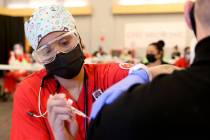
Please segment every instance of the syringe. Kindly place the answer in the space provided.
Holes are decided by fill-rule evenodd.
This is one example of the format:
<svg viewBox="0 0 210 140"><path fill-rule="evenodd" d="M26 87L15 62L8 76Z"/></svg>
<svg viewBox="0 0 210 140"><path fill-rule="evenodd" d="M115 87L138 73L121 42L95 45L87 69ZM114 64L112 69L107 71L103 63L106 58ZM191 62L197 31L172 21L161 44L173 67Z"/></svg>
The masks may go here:
<svg viewBox="0 0 210 140"><path fill-rule="evenodd" d="M85 118L89 119L89 118L86 114L72 106L73 101L70 99L68 99L67 102L68 106L69 104L71 108L74 113Z"/></svg>

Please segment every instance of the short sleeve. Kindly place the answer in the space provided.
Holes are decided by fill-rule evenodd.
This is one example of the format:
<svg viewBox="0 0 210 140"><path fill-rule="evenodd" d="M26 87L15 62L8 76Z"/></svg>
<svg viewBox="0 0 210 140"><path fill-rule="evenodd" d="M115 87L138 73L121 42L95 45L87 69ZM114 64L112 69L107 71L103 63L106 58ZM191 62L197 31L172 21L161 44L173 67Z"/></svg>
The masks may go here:
<svg viewBox="0 0 210 140"><path fill-rule="evenodd" d="M12 116L12 121L11 136L11 140L21 140L25 139L30 140L38 140L36 139L43 140L49 140L50 138L50 134L45 123L45 120L43 120L47 118L36 118L28 115L27 113L36 109L38 107L34 105L38 104L37 103L37 94L32 94L34 93L32 92L37 90L33 90L33 86L32 86L27 82L23 82L18 86L14 95L13 111Z"/></svg>

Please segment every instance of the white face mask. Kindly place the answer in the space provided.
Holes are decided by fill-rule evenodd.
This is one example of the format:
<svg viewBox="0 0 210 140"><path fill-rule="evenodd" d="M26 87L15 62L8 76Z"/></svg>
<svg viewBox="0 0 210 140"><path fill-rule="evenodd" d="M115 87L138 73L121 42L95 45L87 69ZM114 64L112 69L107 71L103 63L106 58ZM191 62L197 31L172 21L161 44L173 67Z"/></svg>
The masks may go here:
<svg viewBox="0 0 210 140"><path fill-rule="evenodd" d="M23 49L21 45L19 44L15 44L14 47L14 53L17 55L22 55L23 53Z"/></svg>
<svg viewBox="0 0 210 140"><path fill-rule="evenodd" d="M191 55L189 54L187 54L184 56L187 61L190 62L191 62Z"/></svg>
<svg viewBox="0 0 210 140"><path fill-rule="evenodd" d="M23 54L23 50L21 49L15 49L14 51L16 55L22 55Z"/></svg>

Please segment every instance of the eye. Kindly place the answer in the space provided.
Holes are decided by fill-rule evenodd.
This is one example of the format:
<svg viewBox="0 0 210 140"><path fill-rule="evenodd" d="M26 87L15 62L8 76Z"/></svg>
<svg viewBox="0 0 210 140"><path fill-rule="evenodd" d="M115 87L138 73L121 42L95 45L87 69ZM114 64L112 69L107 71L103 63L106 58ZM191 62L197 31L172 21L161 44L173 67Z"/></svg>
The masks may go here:
<svg viewBox="0 0 210 140"><path fill-rule="evenodd" d="M66 46L70 44L70 40L64 39L60 40L59 43L60 45L65 47Z"/></svg>
<svg viewBox="0 0 210 140"><path fill-rule="evenodd" d="M42 50L43 54L45 54L46 55L52 52L52 49L50 47L46 47Z"/></svg>

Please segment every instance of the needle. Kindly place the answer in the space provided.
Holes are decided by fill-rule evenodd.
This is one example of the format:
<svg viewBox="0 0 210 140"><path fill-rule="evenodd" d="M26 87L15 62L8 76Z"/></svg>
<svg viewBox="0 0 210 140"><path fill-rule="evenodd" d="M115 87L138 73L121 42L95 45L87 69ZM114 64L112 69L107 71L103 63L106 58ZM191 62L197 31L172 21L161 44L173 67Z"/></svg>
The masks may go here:
<svg viewBox="0 0 210 140"><path fill-rule="evenodd" d="M73 101L70 99L68 99L67 104L70 105L71 108L74 113L85 118L90 119L86 114L72 106Z"/></svg>

